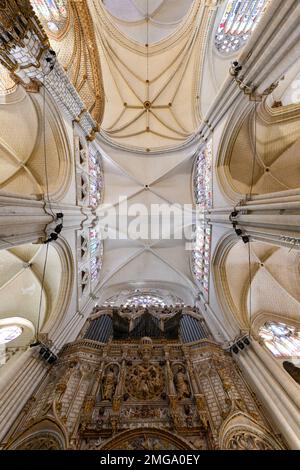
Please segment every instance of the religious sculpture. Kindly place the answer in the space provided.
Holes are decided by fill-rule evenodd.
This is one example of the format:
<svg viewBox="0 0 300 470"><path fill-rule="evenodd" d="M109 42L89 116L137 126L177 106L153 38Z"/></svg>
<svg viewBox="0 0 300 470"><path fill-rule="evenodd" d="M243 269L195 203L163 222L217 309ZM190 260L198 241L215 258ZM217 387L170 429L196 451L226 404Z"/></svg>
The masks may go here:
<svg viewBox="0 0 300 470"><path fill-rule="evenodd" d="M35 393L34 399L30 401L16 427L8 448L46 448L58 448L66 446L65 433L69 436L68 446L78 449L166 450L179 449L274 449L281 448L281 444L268 424L229 354L225 352L215 343L200 341L191 345L183 345L179 338L175 340L147 337L111 340L107 343L81 338L64 346L60 353L57 363L53 365L51 374ZM230 412L238 425L223 433L222 424L230 420ZM59 440L46 442L45 435L54 436L52 430L53 422L57 425ZM43 419L46 424L36 433L35 422ZM242 425L248 417L251 421L251 433ZM28 434L29 441L23 439L24 428Z"/></svg>
<svg viewBox="0 0 300 470"><path fill-rule="evenodd" d="M113 401L112 400L116 385L116 377L115 372L113 367L111 366L107 371L104 379L103 386L102 396L103 400Z"/></svg>
<svg viewBox="0 0 300 470"><path fill-rule="evenodd" d="M190 391L188 383L182 366L180 366L177 372L174 377L174 381L176 390L177 392L177 396L179 400L190 397Z"/></svg>
<svg viewBox="0 0 300 470"><path fill-rule="evenodd" d="M130 368L129 368L126 381L126 389L129 395L134 398L143 400L150 399L160 396L163 390L164 384L163 376L160 369L154 365L139 364Z"/></svg>
<svg viewBox="0 0 300 470"><path fill-rule="evenodd" d="M253 433L244 431L239 431L231 437L228 443L228 449L233 450L272 450L272 446L270 442L269 442L264 438L258 436Z"/></svg>

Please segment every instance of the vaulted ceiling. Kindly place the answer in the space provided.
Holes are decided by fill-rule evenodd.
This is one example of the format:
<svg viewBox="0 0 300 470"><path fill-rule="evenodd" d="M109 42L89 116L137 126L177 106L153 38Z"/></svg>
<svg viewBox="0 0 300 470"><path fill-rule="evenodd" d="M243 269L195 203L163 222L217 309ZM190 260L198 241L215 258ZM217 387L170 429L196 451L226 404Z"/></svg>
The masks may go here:
<svg viewBox="0 0 300 470"><path fill-rule="evenodd" d="M125 239L126 223L124 227L116 226L112 217L109 227L111 238L104 243L104 262L102 270L102 281L101 286L105 291L105 297L111 293L106 289L114 285L125 283L144 285L155 287L168 284L168 289L183 298L186 303L192 303L195 288L190 267L190 253L186 249L186 239L180 237L183 227L182 223L172 225L169 237L167 224L161 228L164 232L154 238L151 232L155 227L146 214L141 218L141 224L138 229L142 237L137 240ZM122 164L122 160L107 154L104 158L105 192L104 203L109 207L114 207L117 215L125 222L126 204L128 204L129 224L135 224L134 219L140 218L145 208L147 214L151 214L151 207L156 204L164 204L167 211L174 204L192 204L191 174L193 159L189 154L185 160L176 163L170 158L145 156L139 155L125 160L126 164ZM119 202L123 196L127 196L127 202ZM185 227L186 234L190 233L191 227ZM183 215L180 205L179 213Z"/></svg>
<svg viewBox="0 0 300 470"><path fill-rule="evenodd" d="M198 92L201 80L201 67L211 11L199 0L152 0L126 0L122 3L112 0L89 0L89 6L94 25L96 39L103 74L105 98L105 112L98 141L101 145L104 164L105 186L104 203L106 207L113 207L117 214L125 212L124 203L120 203L120 197L128 197L129 224L138 224L141 208L137 205L142 204L150 214L152 205L163 204L169 209L174 205L193 204L192 172L197 146L193 138L201 120ZM190 252L186 248L192 226L188 223L182 238L184 221L172 226L170 236L164 232L169 230L166 224L158 238L146 233L151 230L149 216L144 216L139 228L141 235L140 239L125 238L124 229L110 219L109 228L111 236L104 244L104 260L99 291L99 304L117 291L131 287L150 288L164 287L168 292L181 298L187 304L193 304L197 291L190 265ZM103 207L98 211L103 229Z"/></svg>
<svg viewBox="0 0 300 470"><path fill-rule="evenodd" d="M101 130L104 137L109 141L130 149L149 152L177 146L191 138L197 129L201 116L198 91L200 74L208 23L208 10L200 0L177 0L167 1L128 0L122 3L110 0L103 2L91 0L89 6L94 25L97 46L99 51L104 83L105 99L105 112Z"/></svg>
<svg viewBox="0 0 300 470"><path fill-rule="evenodd" d="M48 248L48 255L46 245L32 244L28 244L1 250L0 255L0 291L1 295L0 314L0 325L4 324L3 317L8 325L10 319L13 324L21 325L22 331L22 335L13 343L14 347L26 347L29 341L33 338L36 331L41 328L55 309L61 281L61 265L59 256L56 250L50 246ZM45 259L47 255L47 267L44 273Z"/></svg>
<svg viewBox="0 0 300 470"><path fill-rule="evenodd" d="M251 245L245 245L241 240L232 247L219 274L222 279L223 287L231 309L235 314L242 328L247 329L259 315L263 314L291 321L299 321L300 305L300 290L298 281L299 275L299 251L258 242L252 242Z"/></svg>

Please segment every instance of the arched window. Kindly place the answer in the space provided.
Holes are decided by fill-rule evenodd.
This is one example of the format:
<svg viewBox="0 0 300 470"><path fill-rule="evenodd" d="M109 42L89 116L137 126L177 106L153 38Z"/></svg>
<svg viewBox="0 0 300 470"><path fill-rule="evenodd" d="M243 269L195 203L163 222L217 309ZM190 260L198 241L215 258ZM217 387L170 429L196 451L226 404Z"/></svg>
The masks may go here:
<svg viewBox="0 0 300 470"><path fill-rule="evenodd" d="M225 55L234 53L244 46L248 39L260 20L268 5L271 0L229 0L227 4L215 36L215 44L218 51Z"/></svg>
<svg viewBox="0 0 300 470"><path fill-rule="evenodd" d="M271 352L275 357L280 358L300 358L300 331L293 327L285 325L287 324L270 321L260 328L259 335L263 340L265 345Z"/></svg>
<svg viewBox="0 0 300 470"><path fill-rule="evenodd" d="M59 36L65 32L67 24L68 14L68 0L31 0L31 3L38 17L47 31L51 34L55 36Z"/></svg>

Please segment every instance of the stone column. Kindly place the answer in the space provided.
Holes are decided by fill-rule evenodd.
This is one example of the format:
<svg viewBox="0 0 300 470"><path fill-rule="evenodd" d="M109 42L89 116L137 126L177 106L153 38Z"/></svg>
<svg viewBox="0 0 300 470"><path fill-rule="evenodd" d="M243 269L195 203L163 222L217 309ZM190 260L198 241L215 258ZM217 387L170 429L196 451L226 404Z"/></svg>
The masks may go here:
<svg viewBox="0 0 300 470"><path fill-rule="evenodd" d="M300 410L295 401L291 399L290 394L294 395L294 389L292 392L289 385L289 395L282 385L282 378L280 378L276 367L269 364L265 357L262 359L263 354L260 350L260 346L256 344L249 347L233 356L249 381L268 414L277 428L284 438L291 449L300 449Z"/></svg>

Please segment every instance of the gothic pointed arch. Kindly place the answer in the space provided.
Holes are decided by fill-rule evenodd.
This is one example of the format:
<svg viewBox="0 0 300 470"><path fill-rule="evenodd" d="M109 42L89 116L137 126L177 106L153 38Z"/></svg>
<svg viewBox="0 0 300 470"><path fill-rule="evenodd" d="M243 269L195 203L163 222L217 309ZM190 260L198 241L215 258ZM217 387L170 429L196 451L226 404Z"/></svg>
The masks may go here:
<svg viewBox="0 0 300 470"><path fill-rule="evenodd" d="M0 100L0 120L1 124L0 141L1 156L0 161L1 176L0 181L0 191L35 199L44 196L53 200L61 200L67 191L70 184L72 159L67 132L59 111L52 101L47 93L28 94L19 85L13 92L6 96L5 100Z"/></svg>
<svg viewBox="0 0 300 470"><path fill-rule="evenodd" d="M297 158L300 141L299 125L300 111L299 105L274 108L266 101L260 104L250 104L244 101L234 110L223 132L216 163L217 170L216 175L221 189L228 200L232 203L236 203L250 194L254 197L270 193L282 193L299 189L300 185L299 173L300 168Z"/></svg>
<svg viewBox="0 0 300 470"><path fill-rule="evenodd" d="M257 318L266 312L275 318L287 319L291 322L299 322L300 316L300 293L298 282L299 250L290 250L283 246L269 244L254 240L246 245L234 235L230 235L221 240L215 251L213 261L214 281L219 302L228 321L233 317L242 331L252 330Z"/></svg>
<svg viewBox="0 0 300 470"><path fill-rule="evenodd" d="M249 451L268 450L283 450L283 445L268 430L251 417L244 413L240 412L236 412L225 420L220 430L220 449L225 450L245 450Z"/></svg>
<svg viewBox="0 0 300 470"><path fill-rule="evenodd" d="M62 428L53 417L46 417L46 418L38 420L33 423L24 430L20 435L13 439L13 441L8 443L7 450L47 450L45 451L54 450L66 450L68 447L68 435L65 429Z"/></svg>
<svg viewBox="0 0 300 470"><path fill-rule="evenodd" d="M120 433L103 445L100 450L179 450L192 450L193 446L189 443L185 439L167 431L149 428L139 428Z"/></svg>
<svg viewBox="0 0 300 470"><path fill-rule="evenodd" d="M30 344L38 337L46 342L51 341L55 338L67 311L72 296L74 277L73 259L70 248L64 240L60 239L51 246L43 244L26 244L0 250L0 260L2 268L0 278L0 291L2 300L0 310L1 354L1 374L4 374L13 363L18 360L23 353L28 350Z"/></svg>

